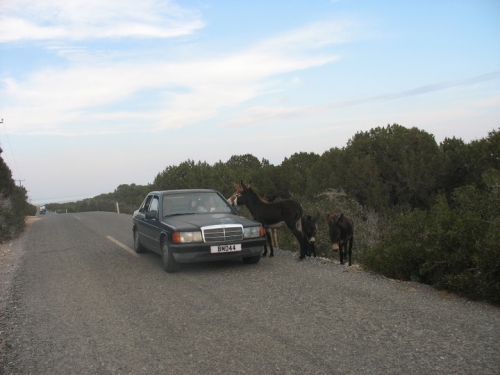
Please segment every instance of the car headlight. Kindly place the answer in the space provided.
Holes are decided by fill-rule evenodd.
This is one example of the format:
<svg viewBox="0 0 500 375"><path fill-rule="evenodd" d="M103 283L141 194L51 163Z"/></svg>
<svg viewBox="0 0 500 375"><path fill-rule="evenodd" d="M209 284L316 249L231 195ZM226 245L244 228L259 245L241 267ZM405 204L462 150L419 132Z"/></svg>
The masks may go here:
<svg viewBox="0 0 500 375"><path fill-rule="evenodd" d="M199 242L203 242L203 240L201 232L174 232L172 236L172 239L174 243L186 243Z"/></svg>
<svg viewBox="0 0 500 375"><path fill-rule="evenodd" d="M255 238L264 236L265 234L264 228L261 226L257 227L250 227L244 228L244 238Z"/></svg>

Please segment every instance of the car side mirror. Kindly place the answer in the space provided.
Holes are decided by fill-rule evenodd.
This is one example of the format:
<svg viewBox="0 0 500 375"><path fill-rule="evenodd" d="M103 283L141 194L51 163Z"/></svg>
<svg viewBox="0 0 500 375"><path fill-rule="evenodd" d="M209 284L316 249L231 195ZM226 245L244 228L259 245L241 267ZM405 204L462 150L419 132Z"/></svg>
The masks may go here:
<svg viewBox="0 0 500 375"><path fill-rule="evenodd" d="M158 212L154 211L155 212L148 212L145 214L145 218L148 219L158 219Z"/></svg>

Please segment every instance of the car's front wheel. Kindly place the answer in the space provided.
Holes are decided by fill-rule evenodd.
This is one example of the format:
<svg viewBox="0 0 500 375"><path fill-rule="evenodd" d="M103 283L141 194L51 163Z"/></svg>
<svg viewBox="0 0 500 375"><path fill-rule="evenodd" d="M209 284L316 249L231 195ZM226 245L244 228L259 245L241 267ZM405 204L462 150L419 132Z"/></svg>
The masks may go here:
<svg viewBox="0 0 500 375"><path fill-rule="evenodd" d="M142 245L139 238L139 234L137 229L135 229L133 233L134 233L134 251L137 253L142 253L146 250L145 249Z"/></svg>
<svg viewBox="0 0 500 375"><path fill-rule="evenodd" d="M169 249L167 241L166 240L162 242L162 258L163 266L165 270L167 273L171 273L175 272L179 270L179 265L175 260L170 250Z"/></svg>

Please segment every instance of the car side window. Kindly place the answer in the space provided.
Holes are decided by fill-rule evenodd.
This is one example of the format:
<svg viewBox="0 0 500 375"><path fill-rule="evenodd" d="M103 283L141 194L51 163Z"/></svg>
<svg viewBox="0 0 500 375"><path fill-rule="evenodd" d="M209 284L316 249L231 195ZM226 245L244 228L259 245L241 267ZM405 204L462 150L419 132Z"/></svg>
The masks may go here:
<svg viewBox="0 0 500 375"><path fill-rule="evenodd" d="M158 212L159 201L159 197L157 196L153 196L151 203L149 207L149 212Z"/></svg>
<svg viewBox="0 0 500 375"><path fill-rule="evenodd" d="M139 211L142 213L148 212L150 207L151 201L153 197L152 195L149 195L145 200L142 205Z"/></svg>

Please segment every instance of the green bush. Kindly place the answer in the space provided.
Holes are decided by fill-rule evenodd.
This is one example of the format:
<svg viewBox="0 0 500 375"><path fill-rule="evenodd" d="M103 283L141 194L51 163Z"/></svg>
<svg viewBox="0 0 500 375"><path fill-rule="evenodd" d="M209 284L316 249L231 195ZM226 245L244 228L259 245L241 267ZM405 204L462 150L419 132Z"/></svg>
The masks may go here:
<svg viewBox="0 0 500 375"><path fill-rule="evenodd" d="M426 231L424 227L426 220L426 213L420 210L416 210L406 214L395 215L392 219L388 221L388 228L394 228L394 231L383 231L381 241L375 244L364 253L362 265L369 269L383 274L391 278L404 279L419 277L419 270L420 266L423 262L426 237Z"/></svg>
<svg viewBox="0 0 500 375"><path fill-rule="evenodd" d="M23 231L25 224L25 217L29 211L29 205L27 202L26 190L22 187L14 186L10 190L10 194L0 193L0 241L7 240L15 236Z"/></svg>
<svg viewBox="0 0 500 375"><path fill-rule="evenodd" d="M29 203L27 203L25 204L24 215L27 216L35 216L37 212L37 207Z"/></svg>
<svg viewBox="0 0 500 375"><path fill-rule="evenodd" d="M425 283L454 292L475 300L484 300L500 304L500 198L498 188L500 173L490 169L483 178L490 188L486 192L470 185L456 189L448 203L444 194L438 197L433 207L428 211L414 210L392 221L393 231L386 235L383 240L367 252L363 260L365 267L393 278L419 280Z"/></svg>

